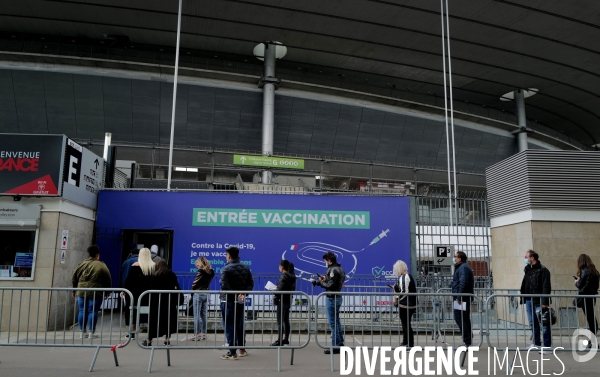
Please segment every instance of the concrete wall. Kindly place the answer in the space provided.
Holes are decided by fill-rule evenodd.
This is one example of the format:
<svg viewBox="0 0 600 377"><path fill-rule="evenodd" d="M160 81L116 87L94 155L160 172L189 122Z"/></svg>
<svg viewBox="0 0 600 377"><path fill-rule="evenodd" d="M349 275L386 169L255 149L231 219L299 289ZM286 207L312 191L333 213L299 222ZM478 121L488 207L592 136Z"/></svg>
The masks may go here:
<svg viewBox="0 0 600 377"><path fill-rule="evenodd" d="M494 288L519 288L523 275L523 258L527 250L532 249L539 253L541 263L551 271L553 289L575 289L572 276L577 272L576 260L581 253L588 254L596 265L600 265L600 223L582 222L560 222L528 221L525 222L491 229L493 257L494 283Z"/></svg>
<svg viewBox="0 0 600 377"><path fill-rule="evenodd" d="M43 211L41 215L35 264L34 280L0 280L0 287L47 288L71 287L71 275L73 270L78 263L87 257L86 249L92 242L94 224L92 220L61 212ZM43 331L47 329L62 329L65 318L68 328L73 322L73 317L76 313L75 306L75 301L71 296L71 292L55 292L51 294L48 290L34 291L0 291L1 307L1 331ZM69 239L65 262L61 264L60 236L63 229L69 230Z"/></svg>

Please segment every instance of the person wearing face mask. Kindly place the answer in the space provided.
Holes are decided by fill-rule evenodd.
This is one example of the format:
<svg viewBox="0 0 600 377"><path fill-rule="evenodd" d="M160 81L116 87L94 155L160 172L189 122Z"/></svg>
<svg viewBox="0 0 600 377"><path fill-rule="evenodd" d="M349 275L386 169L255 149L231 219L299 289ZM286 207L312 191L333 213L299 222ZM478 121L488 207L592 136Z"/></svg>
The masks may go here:
<svg viewBox="0 0 600 377"><path fill-rule="evenodd" d="M533 295L530 297L521 297L521 304L525 303L530 328L533 333L534 343L527 348L540 348L542 344L540 338L540 324L537 313L543 310L549 310L550 297L535 297L535 295L545 295L551 293L551 275L549 270L540 263L539 258L539 254L532 250L526 252L524 259L525 266L524 271L524 275L521 286L520 293L524 295ZM543 341L544 348L551 347L552 343L551 329L549 325L542 325ZM553 353L549 350L540 350L540 353Z"/></svg>
<svg viewBox="0 0 600 377"><path fill-rule="evenodd" d="M341 306L343 301L343 297L339 292L342 290L345 279L345 273L341 265L337 261L337 256L332 252L328 252L322 256L327 266L327 270L324 277L319 275L319 280L312 280L313 287L317 285L323 288L327 291L326 304L326 310L328 322L331 329L331 335L332 349L334 354L340 354L340 347L344 347L344 341L343 330L339 316ZM325 349L324 354L331 354L330 349Z"/></svg>
<svg viewBox="0 0 600 377"><path fill-rule="evenodd" d="M452 284L452 293L459 294L474 294L474 274L467 262L467 257L465 253L461 251L457 251L454 256L455 263L455 267ZM453 297L457 305L454 306L454 314L455 322L461 330L462 335L463 345L469 347L472 343L472 334L471 317L470 309L472 296L465 296L457 295Z"/></svg>

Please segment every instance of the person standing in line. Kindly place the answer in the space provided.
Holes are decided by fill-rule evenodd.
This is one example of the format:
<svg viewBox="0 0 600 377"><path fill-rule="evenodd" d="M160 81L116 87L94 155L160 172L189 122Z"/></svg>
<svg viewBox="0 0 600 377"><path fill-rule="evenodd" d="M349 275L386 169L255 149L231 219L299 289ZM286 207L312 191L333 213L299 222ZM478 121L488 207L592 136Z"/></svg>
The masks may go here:
<svg viewBox="0 0 600 377"><path fill-rule="evenodd" d="M529 323L533 333L534 343L527 347L528 349L537 347L540 348L542 344L540 338L540 327L542 327L543 339L543 344L544 348L550 348L552 344L551 325L541 325L537 315L543 310L549 310L550 301L550 297L537 297L534 295L547 295L551 294L551 275L549 270L540 263L539 258L539 254L532 250L526 252L524 259L525 265L523 278L520 291L521 295L531 295L531 297L525 297L524 301L526 308ZM540 350L540 353L547 354L553 352L550 350ZM523 303L523 297L520 302Z"/></svg>
<svg viewBox="0 0 600 377"><path fill-rule="evenodd" d="M155 264L152 260L150 250L146 248L142 248L139 253L138 261L133 264L130 269L125 284L125 288L131 292L133 299L133 321L136 321L137 315L137 303L142 293L149 289L155 268ZM140 324L147 323L148 318L148 314L141 314L139 322ZM141 306L146 307L148 306L148 295L145 295L141 303ZM136 336L134 331L131 335L132 339ZM131 328L135 331L136 328L133 324Z"/></svg>
<svg viewBox="0 0 600 377"><path fill-rule="evenodd" d="M240 262L238 247L231 247L226 250L226 256L227 262L221 271L220 283L222 291L234 291L229 293L222 293L220 296L221 304L221 311L225 329L227 345L233 347L224 355L220 357L224 360L237 360L238 358L236 347L244 347L244 319L245 295L238 292L251 291L254 287L254 281L249 267ZM239 356L244 357L248 355L245 349L240 348Z"/></svg>
<svg viewBox="0 0 600 377"><path fill-rule="evenodd" d="M404 261L398 260L393 267L393 272L398 278L395 285L393 287L394 292L401 294L395 296L394 303L398 308L403 331L403 340L400 346L403 347L414 347L414 334L411 323L412 315L416 312L417 304L417 296L409 296L405 293L416 293L416 287L415 282L411 275L408 272L408 267Z"/></svg>
<svg viewBox="0 0 600 377"><path fill-rule="evenodd" d="M454 310L454 315L455 321L462 333L463 346L471 347L472 341L471 310L471 302L472 296L463 296L459 294L474 294L474 274L467 262L467 256L463 251L459 251L454 254L455 268L452 284L452 294L458 294L453 297L455 301Z"/></svg>
<svg viewBox="0 0 600 377"><path fill-rule="evenodd" d="M125 282L129 273L130 268L134 263L138 261L139 251L136 244L132 242L129 246L130 248L130 253L127 258L123 263L121 267L121 287L125 288ZM128 302L130 296L126 295L121 296L124 300L124 304L126 308L129 308L133 303ZM123 313L125 318L125 322L126 326L129 326L129 311L124 309ZM135 324L132 324L132 329L136 330ZM129 334L125 336L129 338Z"/></svg>
<svg viewBox="0 0 600 377"><path fill-rule="evenodd" d="M121 286L124 287L127 276L131 267L134 263L138 261L139 254L139 250L134 242L130 244L130 252L126 260L122 263L121 270Z"/></svg>
<svg viewBox="0 0 600 377"><path fill-rule="evenodd" d="M277 309L278 339L270 346L278 346L289 345L289 338L291 330L289 317L292 294L275 294L274 303ZM294 274L294 264L286 260L281 260L279 264L280 275L276 290L279 291L295 291L296 287L296 277Z"/></svg>
<svg viewBox="0 0 600 377"><path fill-rule="evenodd" d="M152 346L152 339L164 336L165 338L163 344L166 346L170 345L170 337L172 333L177 333L178 321L178 308L181 302L179 293L154 293L149 298L149 323L147 340L143 341L143 346ZM181 290L176 276L168 266L167 262L162 258L156 263L154 273L152 277L149 289L162 291L177 290Z"/></svg>
<svg viewBox="0 0 600 377"><path fill-rule="evenodd" d="M150 248L152 261L156 263L163 258L161 258L158 254L159 249L157 245L152 245L151 248Z"/></svg>
<svg viewBox="0 0 600 377"><path fill-rule="evenodd" d="M597 295L600 282L600 274L589 256L585 254L581 254L578 258L577 263L577 270L575 285L578 289L579 295ZM594 309L596 302L596 298L581 298L577 300L577 306L581 308L588 324L589 331L596 335L598 330L598 323L595 317ZM591 348L592 342L588 341L588 348Z"/></svg>
<svg viewBox="0 0 600 377"><path fill-rule="evenodd" d="M197 274L192 284L192 290L199 291L198 293L194 293L193 298L194 328L194 334L188 338L189 341L206 340L207 324L208 294L200 292L208 290L211 282L215 275L210 263L205 257L200 257L195 261L195 265L198 269Z"/></svg>
<svg viewBox="0 0 600 377"><path fill-rule="evenodd" d="M326 300L326 308L328 321L331 331L331 342L333 347L333 354L340 354L340 347L344 347L344 340L343 331L339 315L340 310L343 300L343 296L338 292L341 292L345 278L345 273L341 265L337 263L337 256L332 252L328 252L322 256L327 266L325 276L319 276L319 280L312 280L313 286L317 285L323 288L328 292ZM324 354L331 354L330 349L325 349Z"/></svg>
<svg viewBox="0 0 600 377"><path fill-rule="evenodd" d="M72 288L99 288L106 289L111 288L111 276L109 271L104 262L100 261L100 251L97 245L92 245L87 248L88 258L80 263L75 269L72 274ZM81 339L100 337L95 332L98 319L98 312L102 304L104 296L104 292L88 291L77 291L73 294L73 298L77 297L78 307L79 311L78 318ZM86 330L89 329L89 334Z"/></svg>

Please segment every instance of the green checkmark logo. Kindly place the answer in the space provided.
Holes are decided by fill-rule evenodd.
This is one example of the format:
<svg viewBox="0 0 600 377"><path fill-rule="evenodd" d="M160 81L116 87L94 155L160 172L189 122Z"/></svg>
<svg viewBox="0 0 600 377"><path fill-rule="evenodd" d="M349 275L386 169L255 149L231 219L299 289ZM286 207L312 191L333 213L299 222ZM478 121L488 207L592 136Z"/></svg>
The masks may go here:
<svg viewBox="0 0 600 377"><path fill-rule="evenodd" d="M379 270L375 270L377 275L380 275L384 269L385 266L382 266Z"/></svg>

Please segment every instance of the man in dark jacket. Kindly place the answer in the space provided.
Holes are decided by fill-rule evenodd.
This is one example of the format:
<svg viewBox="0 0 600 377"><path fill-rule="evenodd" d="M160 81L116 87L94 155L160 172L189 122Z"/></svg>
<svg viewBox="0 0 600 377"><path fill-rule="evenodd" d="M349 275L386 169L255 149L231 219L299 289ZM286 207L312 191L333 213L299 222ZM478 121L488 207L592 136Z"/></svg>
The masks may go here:
<svg viewBox="0 0 600 377"><path fill-rule="evenodd" d="M472 333L470 308L472 296L463 296L459 294L473 294L474 292L474 278L473 271L467 263L467 257L464 252L459 251L454 254L455 264L455 269L452 284L452 293L458 294L452 297L455 301L454 308L454 317L457 324L461 330L463 342L466 347L471 346L472 342Z"/></svg>
<svg viewBox="0 0 600 377"><path fill-rule="evenodd" d="M254 281L249 267L239 261L239 249L236 247L231 247L226 250L227 263L221 270L220 286L222 291L232 291L235 293L222 293L220 296L221 304L221 310L225 331L226 339L229 346L244 346L244 317L245 295L238 292L251 291L254 287ZM236 348L231 348L227 354L220 357L225 360L237 360L238 357ZM240 356L247 356L246 350L240 347Z"/></svg>
<svg viewBox="0 0 600 377"><path fill-rule="evenodd" d="M524 271L524 275L521 286L520 293L524 295L532 295L521 300L525 304L527 312L529 324L533 332L534 342L527 348L541 347L540 334L540 323L538 319L538 313L543 310L549 310L550 297L538 297L532 296L542 294L547 295L551 294L551 275L548 269L541 264L538 253L532 250L530 250L525 253L524 261L526 265ZM544 347L551 347L552 343L551 325L542 325L543 341ZM553 353L549 350L544 350L543 353Z"/></svg>
<svg viewBox="0 0 600 377"><path fill-rule="evenodd" d="M340 351L340 347L344 346L343 330L340 321L339 314L343 299L342 294L335 294L341 291L345 280L345 273L340 264L337 263L336 254L329 252L322 256L328 267L325 276L319 276L319 280L313 280L313 286L317 285L323 288L328 292L332 292L332 294L327 294L326 303L326 307L328 322L331 329L331 339L333 348L333 353L338 354ZM326 349L323 353L330 354L330 350Z"/></svg>

